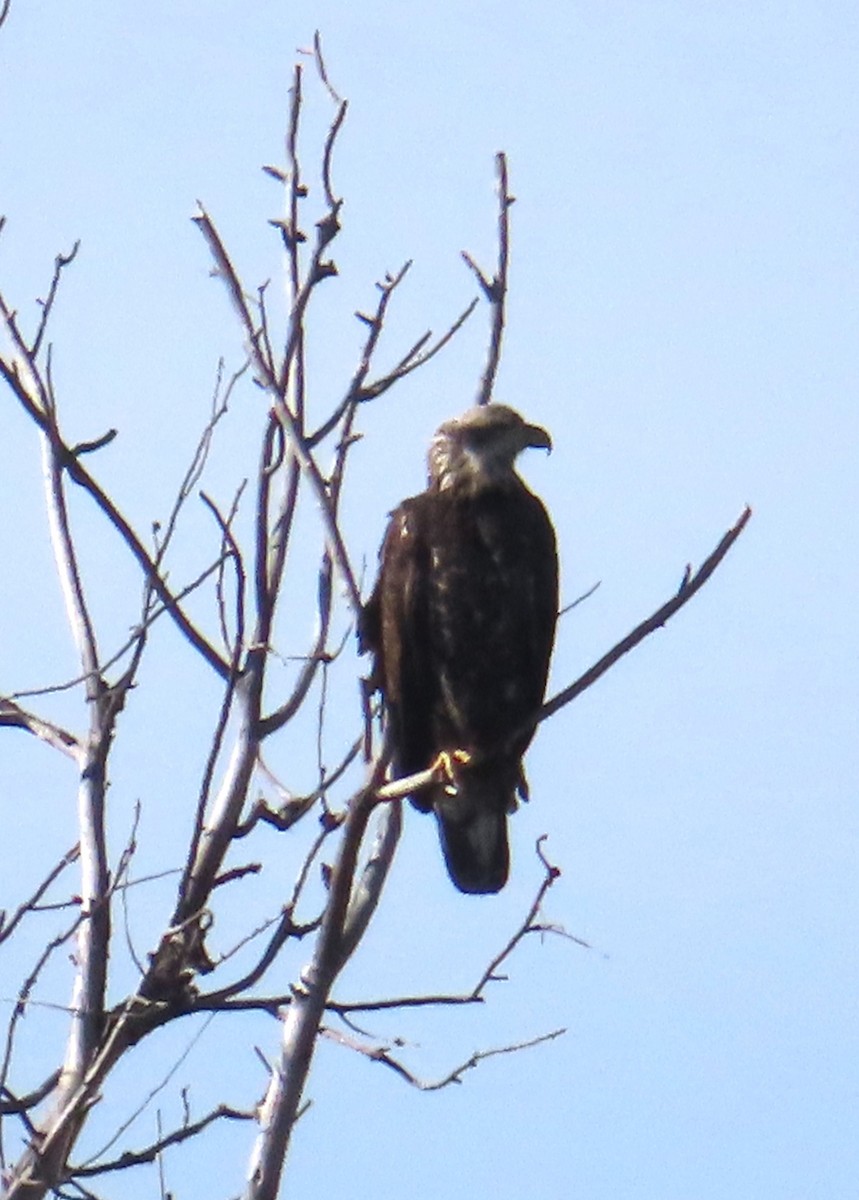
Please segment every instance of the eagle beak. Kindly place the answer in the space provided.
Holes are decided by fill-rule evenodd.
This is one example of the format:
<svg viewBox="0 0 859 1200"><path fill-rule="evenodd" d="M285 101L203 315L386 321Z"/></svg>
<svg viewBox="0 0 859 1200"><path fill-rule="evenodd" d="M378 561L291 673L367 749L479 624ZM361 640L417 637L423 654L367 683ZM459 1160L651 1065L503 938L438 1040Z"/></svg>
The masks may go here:
<svg viewBox="0 0 859 1200"><path fill-rule="evenodd" d="M545 428L534 425L525 425L523 432L523 446L534 448L545 448L550 454L552 450L552 440L550 434Z"/></svg>

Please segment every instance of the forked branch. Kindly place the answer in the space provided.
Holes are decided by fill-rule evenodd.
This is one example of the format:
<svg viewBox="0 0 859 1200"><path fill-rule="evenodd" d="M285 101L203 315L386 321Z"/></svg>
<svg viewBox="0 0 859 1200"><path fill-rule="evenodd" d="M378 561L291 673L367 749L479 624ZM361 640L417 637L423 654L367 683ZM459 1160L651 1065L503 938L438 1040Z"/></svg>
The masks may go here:
<svg viewBox="0 0 859 1200"><path fill-rule="evenodd" d="M106 1174L153 1162L168 1148L182 1143L197 1136L212 1124L221 1120L240 1121L254 1120L254 1112L236 1109L222 1103L205 1116L195 1121L191 1121L138 1151L126 1151L117 1158L104 1162L69 1168L66 1180L73 1183L77 1180Z"/></svg>
<svg viewBox="0 0 859 1200"><path fill-rule="evenodd" d="M544 834L537 841L535 849L544 870L544 876L526 915L500 951L492 958L470 991L456 994L431 994L355 1002L330 1001L326 1007L345 1019L348 1014L396 1009L455 1005L468 1005L484 1002L487 984L505 979L499 972L500 967L508 960L523 940L532 933L544 933L562 936L586 948L588 944L571 935L558 926L537 919L548 891L562 874L546 857L544 846L546 839Z"/></svg>
<svg viewBox="0 0 859 1200"><path fill-rule="evenodd" d="M462 1083L464 1075L487 1059L501 1055L506 1055L533 1048L562 1036L567 1030L563 1028L523 1041L474 1053L443 1077L433 1081L422 1080L392 1054L389 1046L368 1044L342 1032L323 1027L320 1031L322 1035L363 1055L372 1061L381 1063L391 1069L403 1080L420 1091L439 1091L453 1084Z"/></svg>

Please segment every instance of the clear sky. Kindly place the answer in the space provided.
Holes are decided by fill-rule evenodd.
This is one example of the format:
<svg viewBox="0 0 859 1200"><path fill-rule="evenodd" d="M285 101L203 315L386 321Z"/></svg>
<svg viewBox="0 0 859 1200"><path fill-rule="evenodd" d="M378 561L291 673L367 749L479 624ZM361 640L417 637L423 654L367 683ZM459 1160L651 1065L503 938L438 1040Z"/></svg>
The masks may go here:
<svg viewBox="0 0 859 1200"><path fill-rule="evenodd" d="M294 52L321 29L332 79L351 104L334 173L345 202L338 278L320 309L312 353L314 401L322 411L348 379L360 333L351 312L372 302L374 279L415 260L392 322L387 362L425 328L443 329L475 292L460 249L491 265L494 248L493 153L507 150L515 196L509 325L497 396L551 429L556 451L523 462L559 529L565 602L601 581L593 597L562 620L553 678L562 687L664 601L750 502L755 519L712 581L670 625L543 729L528 759L533 802L513 819L514 877L501 897L480 901L456 895L443 874L431 825L412 812L377 922L337 993L344 999L469 987L525 911L541 874L530 848L542 832L562 873L546 912L592 948L552 939L524 947L482 1010L367 1020L373 1036L406 1038L401 1057L425 1079L442 1075L471 1053L567 1026L564 1039L472 1071L462 1086L424 1096L345 1048L322 1046L284 1194L423 1200L850 1200L859 1186L857 589L859 136L859 10L852 2L636 2L306 3L152 0L147 4L15 0L0 43L0 283L23 313L45 289L55 253L83 241L53 325L56 375L67 426L82 441L117 425L121 436L98 457L102 476L140 527L163 516L206 412L219 354L239 365L241 342L191 216L198 198L212 212L251 286L278 275L277 188L258 168L281 159ZM41 512L36 439L9 397L0 399L0 470L7 509L0 531L0 690L37 685L74 673ZM144 802L139 871L156 870L193 804L203 750L193 740L201 672L169 637L128 718L112 779L119 847L136 798ZM485 353L485 313L478 314L448 354L365 412L348 519L350 542L371 569L389 508L422 485L424 448L437 423L471 404ZM36 877L36 850L49 836L58 853L74 840L70 770L10 732L0 754L0 804L12 836L2 838L2 906L14 906ZM192 1103L252 1105L265 1083L253 1045L272 1056L278 1029L264 1019L237 1031L233 1061L220 1061L214 1029L205 1032L159 1101L166 1125L180 1114L179 1086L203 1073ZM247 1127L213 1132L199 1154L167 1158L168 1183L177 1200L237 1193L251 1140ZM108 643L133 623L137 580L89 509L78 512ZM254 423L238 421L213 462L215 491L253 469ZM154 1195L155 1177L118 1178L101 1190L114 1198ZM163 1037L161 1075L197 1032L189 1024ZM135 910L143 952L170 899ZM304 166L329 110L314 92ZM130 1064L109 1094L124 1113L137 1079ZM133 1147L155 1136L151 1111L126 1136ZM61 971L39 998L62 1003L68 994ZM5 1005L23 970L3 964ZM49 1040L62 1018L34 1013ZM187 562L206 561L191 537Z"/></svg>

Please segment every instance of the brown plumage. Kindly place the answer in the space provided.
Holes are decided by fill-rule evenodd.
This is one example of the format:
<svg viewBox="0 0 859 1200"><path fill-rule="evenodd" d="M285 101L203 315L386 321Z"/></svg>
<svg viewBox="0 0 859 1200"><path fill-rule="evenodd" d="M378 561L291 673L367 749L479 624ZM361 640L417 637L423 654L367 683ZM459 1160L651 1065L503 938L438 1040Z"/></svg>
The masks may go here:
<svg viewBox="0 0 859 1200"><path fill-rule="evenodd" d="M459 890L472 893L498 892L507 880L509 865L506 819L526 789L521 759L534 734L526 725L542 703L553 641L558 603L557 559L553 526L540 500L527 488L514 469L517 453L529 446L552 448L549 434L504 405L474 408L438 428L429 452L428 490L406 500L392 513L382 548L378 581L362 616L362 646L375 654L372 682L381 691L392 744L394 771L399 778L428 768L442 752L467 751L476 765L456 769L454 779L414 795L415 807L436 813L448 872Z"/></svg>

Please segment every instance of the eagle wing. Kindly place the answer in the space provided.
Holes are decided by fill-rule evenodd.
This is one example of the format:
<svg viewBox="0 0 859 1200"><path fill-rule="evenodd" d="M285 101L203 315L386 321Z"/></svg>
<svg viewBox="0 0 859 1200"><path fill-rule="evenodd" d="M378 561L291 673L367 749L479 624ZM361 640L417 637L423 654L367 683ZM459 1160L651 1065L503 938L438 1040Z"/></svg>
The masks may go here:
<svg viewBox="0 0 859 1200"><path fill-rule="evenodd" d="M386 720L392 740L395 774L403 776L425 769L435 756L432 715L438 703L436 675L432 668L432 653L428 625L428 577L430 553L424 534L423 512L425 495L405 500L391 515L380 553L380 569L375 589L363 611L360 634L362 649L372 651L374 656L371 684L383 693ZM417 796L414 803L425 811L429 811L430 801Z"/></svg>
<svg viewBox="0 0 859 1200"><path fill-rule="evenodd" d="M361 647L374 653L371 684L382 692L396 775L400 777L426 769L442 751L465 750L485 760L463 771L455 785L431 787L411 798L416 807L436 814L448 870L460 891L497 892L507 879L509 860L505 820L524 784L521 759L534 733L527 724L542 702L554 636L558 599L558 573L554 529L541 502L518 480L515 486L466 496L431 490L406 500L392 513L380 553L380 569L376 587L361 616Z"/></svg>

